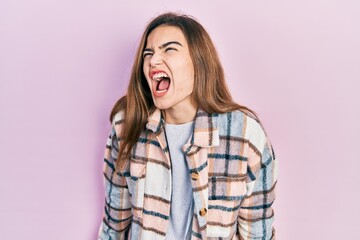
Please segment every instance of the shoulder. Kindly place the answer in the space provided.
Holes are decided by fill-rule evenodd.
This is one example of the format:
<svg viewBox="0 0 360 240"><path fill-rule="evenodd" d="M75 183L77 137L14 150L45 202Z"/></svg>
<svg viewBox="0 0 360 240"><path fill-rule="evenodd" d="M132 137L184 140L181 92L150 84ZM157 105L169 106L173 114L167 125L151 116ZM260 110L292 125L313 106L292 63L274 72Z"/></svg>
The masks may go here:
<svg viewBox="0 0 360 240"><path fill-rule="evenodd" d="M121 110L117 112L112 119L112 121L111 122L113 126L117 124L121 124L120 123L124 122L125 118L125 111L123 110Z"/></svg>
<svg viewBox="0 0 360 240"><path fill-rule="evenodd" d="M116 102L112 108L110 115L110 121L113 129L117 128L115 127L118 126L123 125L122 123L124 122L125 118L125 113L127 102L127 97L128 96L124 95L116 101Z"/></svg>
<svg viewBox="0 0 360 240"><path fill-rule="evenodd" d="M120 136L120 133L122 128L124 124L125 118L125 111L123 110L119 110L113 117L111 123L112 128L116 133L117 136Z"/></svg>
<svg viewBox="0 0 360 240"><path fill-rule="evenodd" d="M217 116L221 119L223 120L231 118L232 119L236 121L246 120L251 119L251 120L259 123L260 121L254 114L248 111L244 110L233 110L233 111L222 113L218 113Z"/></svg>
<svg viewBox="0 0 360 240"><path fill-rule="evenodd" d="M251 114L241 110L234 110L234 111L223 113L216 114L213 116L216 116L219 128L228 128L228 132L229 131L236 133L238 131L242 131L244 134L246 130L249 133L253 131L261 131L265 132L258 118Z"/></svg>
<svg viewBox="0 0 360 240"><path fill-rule="evenodd" d="M231 112L223 113L217 115L219 131L220 135L223 135L231 137L239 138L248 143L254 146L257 150L261 152L265 148L267 144L270 144L267 135L263 126L258 118L252 114L241 110L235 110Z"/></svg>

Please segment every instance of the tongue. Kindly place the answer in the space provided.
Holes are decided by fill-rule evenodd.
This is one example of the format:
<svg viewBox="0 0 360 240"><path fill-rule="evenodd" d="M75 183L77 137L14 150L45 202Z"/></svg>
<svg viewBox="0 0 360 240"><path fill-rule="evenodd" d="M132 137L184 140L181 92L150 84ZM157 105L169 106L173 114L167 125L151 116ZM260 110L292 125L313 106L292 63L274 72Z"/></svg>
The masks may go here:
<svg viewBox="0 0 360 240"><path fill-rule="evenodd" d="M160 81L158 86L158 90L164 90L168 88L169 86L169 79L164 79Z"/></svg>

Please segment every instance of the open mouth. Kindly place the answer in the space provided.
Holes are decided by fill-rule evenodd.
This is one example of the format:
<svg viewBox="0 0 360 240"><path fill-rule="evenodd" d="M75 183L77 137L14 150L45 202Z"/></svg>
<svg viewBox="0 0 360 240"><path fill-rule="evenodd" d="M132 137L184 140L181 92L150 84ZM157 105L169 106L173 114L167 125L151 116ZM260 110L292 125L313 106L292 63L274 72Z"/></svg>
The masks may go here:
<svg viewBox="0 0 360 240"><path fill-rule="evenodd" d="M161 94L167 92L170 86L170 78L166 73L162 72L159 72L152 75L152 79L154 80L156 85L155 87L156 95Z"/></svg>

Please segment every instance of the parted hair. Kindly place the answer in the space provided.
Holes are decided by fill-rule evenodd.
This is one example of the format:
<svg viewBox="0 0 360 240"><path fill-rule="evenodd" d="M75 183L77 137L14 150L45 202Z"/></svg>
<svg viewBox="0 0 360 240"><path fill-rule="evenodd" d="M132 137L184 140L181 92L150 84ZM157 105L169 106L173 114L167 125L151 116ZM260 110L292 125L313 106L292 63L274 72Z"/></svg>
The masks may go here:
<svg viewBox="0 0 360 240"><path fill-rule="evenodd" d="M148 117L154 112L156 108L152 99L151 92L145 77L143 70L143 51L146 45L148 36L153 30L159 26L171 26L178 27L184 35L189 47L190 56L192 60L194 68L194 88L191 97L194 104L199 108L210 114L215 113L223 113L238 110L245 112L260 122L255 112L245 106L240 105L234 102L226 83L223 68L221 64L215 47L209 35L202 25L194 18L188 15L171 12L167 12L160 15L149 22L142 36L136 53L134 62L126 95L120 98L114 105L110 115L110 121L112 121L116 113L123 110L125 114L122 131L118 157L116 163L116 168L121 169L130 158L131 150L145 127Z"/></svg>

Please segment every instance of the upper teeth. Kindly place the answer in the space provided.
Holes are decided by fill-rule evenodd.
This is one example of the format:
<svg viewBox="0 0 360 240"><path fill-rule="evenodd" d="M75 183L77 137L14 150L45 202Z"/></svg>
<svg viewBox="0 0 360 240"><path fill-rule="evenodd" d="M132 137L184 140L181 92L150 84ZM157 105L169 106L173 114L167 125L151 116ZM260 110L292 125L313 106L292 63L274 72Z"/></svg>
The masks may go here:
<svg viewBox="0 0 360 240"><path fill-rule="evenodd" d="M162 72L158 73L157 73L152 76L152 79L155 80L159 80L159 79L164 77L168 77L168 75L166 73Z"/></svg>

